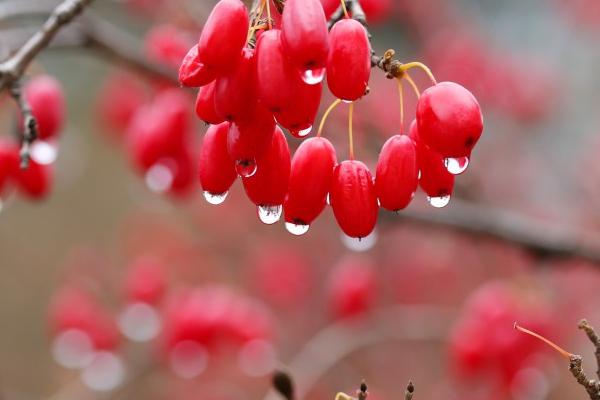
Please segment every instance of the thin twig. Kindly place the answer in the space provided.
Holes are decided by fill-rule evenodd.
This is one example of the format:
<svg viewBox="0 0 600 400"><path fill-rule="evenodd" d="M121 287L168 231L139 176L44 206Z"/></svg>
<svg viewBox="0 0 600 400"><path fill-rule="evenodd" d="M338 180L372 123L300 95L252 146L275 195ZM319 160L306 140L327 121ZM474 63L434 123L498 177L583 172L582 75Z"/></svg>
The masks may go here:
<svg viewBox="0 0 600 400"><path fill-rule="evenodd" d="M415 388L412 382L408 382L410 383L408 384L405 392L405 400L412 400L414 394Z"/></svg>
<svg viewBox="0 0 600 400"><path fill-rule="evenodd" d="M31 144L35 141L38 136L38 125L33 113L30 105L22 92L22 88L20 80L15 80L10 87L10 93L20 110L23 120L23 133L21 139L22 143L20 153L20 162L21 168L25 169L29 166L30 156L30 150Z"/></svg>
<svg viewBox="0 0 600 400"><path fill-rule="evenodd" d="M595 347L595 353L597 364L597 376L600 381L600 338L593 327L589 324L587 320L583 319L579 324L578 327L585 332L589 339Z"/></svg>
<svg viewBox="0 0 600 400"><path fill-rule="evenodd" d="M591 400L600 400L600 382L594 380L588 379L588 378L582 366L583 358L579 355L572 355L570 358L569 370L575 378L579 384L583 386L586 390Z"/></svg>

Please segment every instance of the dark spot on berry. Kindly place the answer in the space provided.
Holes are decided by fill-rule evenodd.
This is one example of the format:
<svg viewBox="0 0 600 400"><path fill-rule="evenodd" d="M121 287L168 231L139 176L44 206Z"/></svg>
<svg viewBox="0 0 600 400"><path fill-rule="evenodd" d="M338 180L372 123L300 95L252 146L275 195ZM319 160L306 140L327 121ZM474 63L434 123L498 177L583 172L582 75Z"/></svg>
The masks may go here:
<svg viewBox="0 0 600 400"><path fill-rule="evenodd" d="M315 68L316 62L313 60L308 61L304 66L305 66L305 69L313 69L314 66Z"/></svg>
<svg viewBox="0 0 600 400"><path fill-rule="evenodd" d="M301 219L297 218L295 218L292 220L293 224L298 225L309 225Z"/></svg>
<svg viewBox="0 0 600 400"><path fill-rule="evenodd" d="M465 142L465 146L470 149L471 148L473 147L475 143L475 139L474 138L469 136L466 140Z"/></svg>

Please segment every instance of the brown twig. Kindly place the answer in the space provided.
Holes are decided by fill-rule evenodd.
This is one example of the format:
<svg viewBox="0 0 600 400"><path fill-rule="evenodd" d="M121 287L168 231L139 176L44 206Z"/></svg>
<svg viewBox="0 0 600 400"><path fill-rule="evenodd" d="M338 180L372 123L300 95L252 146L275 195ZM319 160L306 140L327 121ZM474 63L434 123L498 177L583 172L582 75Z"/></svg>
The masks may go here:
<svg viewBox="0 0 600 400"><path fill-rule="evenodd" d="M12 82L10 89L11 95L18 106L21 112L23 120L23 132L21 138L22 144L20 152L20 162L21 168L28 168L30 157L30 146L38 136L38 124L32 112L30 105L23 94L20 80L16 80Z"/></svg>
<svg viewBox="0 0 600 400"><path fill-rule="evenodd" d="M414 394L415 388L412 382L408 382L410 383L408 384L405 392L405 400L412 400Z"/></svg>
<svg viewBox="0 0 600 400"><path fill-rule="evenodd" d="M578 327L585 332L589 339L595 347L595 353L597 364L597 376L600 381L600 338L593 327L589 324L587 320L583 319L579 324Z"/></svg>
<svg viewBox="0 0 600 400"><path fill-rule="evenodd" d="M593 380L588 378L582 366L583 358L579 355L571 355L570 359L569 368L570 371L580 385L582 385L586 390L591 400L600 400L600 382Z"/></svg>

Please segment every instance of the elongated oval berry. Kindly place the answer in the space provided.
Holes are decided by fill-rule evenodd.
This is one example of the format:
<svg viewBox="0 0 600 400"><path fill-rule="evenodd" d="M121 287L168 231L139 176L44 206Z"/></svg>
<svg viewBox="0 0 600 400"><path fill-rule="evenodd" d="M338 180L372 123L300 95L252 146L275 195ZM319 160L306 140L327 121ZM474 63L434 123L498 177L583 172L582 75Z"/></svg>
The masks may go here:
<svg viewBox="0 0 600 400"><path fill-rule="evenodd" d="M288 61L286 55L283 50L280 30L275 29L262 33L257 43L256 55L257 90L261 102L273 113L282 111L289 108L293 98L296 94L294 90L294 81L300 80L298 74Z"/></svg>
<svg viewBox="0 0 600 400"><path fill-rule="evenodd" d="M411 125L409 135L416 144L418 162L420 170L421 176L419 180L419 184L422 190L428 195L430 199L449 199L453 192L455 176L449 172L445 166L443 157L437 153L424 143L420 138L420 133L417 128L417 124L414 120Z"/></svg>
<svg viewBox="0 0 600 400"><path fill-rule="evenodd" d="M375 186L376 191L381 207L390 211L397 211L406 208L411 201L418 186L419 167L418 167L416 146L412 139L406 135L394 135L384 145L381 151L378 162L377 167Z"/></svg>
<svg viewBox="0 0 600 400"><path fill-rule="evenodd" d="M217 75L215 68L210 68L200 62L198 58L198 45L194 45L185 56L180 66L179 73L179 81L183 86L190 87L200 87L214 81Z"/></svg>
<svg viewBox="0 0 600 400"><path fill-rule="evenodd" d="M195 108L196 114L199 118L205 122L214 125L218 125L226 120L220 116L215 109L215 88L216 82L214 81L202 87L201 86L198 92Z"/></svg>
<svg viewBox="0 0 600 400"><path fill-rule="evenodd" d="M278 206L283 204L287 193L290 175L291 162L289 149L287 141L281 129L277 127L274 132L270 146L261 157L257 159L257 170L254 175L243 179L244 188L250 200L255 204L259 206Z"/></svg>
<svg viewBox="0 0 600 400"><path fill-rule="evenodd" d="M65 103L62 86L56 79L48 75L38 75L28 82L24 89L24 95L30 106L38 126L38 137L41 139L48 139L54 137L59 134L64 122L65 112Z"/></svg>
<svg viewBox="0 0 600 400"><path fill-rule="evenodd" d="M2 196L10 182L17 172L19 165L19 149L16 144L7 140L0 140L0 196Z"/></svg>
<svg viewBox="0 0 600 400"><path fill-rule="evenodd" d="M417 118L419 136L427 145L437 152L444 158L453 158L468 157L482 134L483 128L483 119L480 107L474 96L461 85L451 82L442 82L424 91L417 104L416 118Z"/></svg>
<svg viewBox="0 0 600 400"><path fill-rule="evenodd" d="M242 51L242 56L236 66L226 74L217 79L215 89L215 109L220 116L228 121L240 122L249 119L252 109L247 105L256 102L256 78L255 69L254 50L246 48Z"/></svg>
<svg viewBox="0 0 600 400"><path fill-rule="evenodd" d="M282 18L282 39L285 51L293 64L302 71L323 69L326 66L329 48L329 44L327 24L323 8L319 0L287 0Z"/></svg>
<svg viewBox="0 0 600 400"><path fill-rule="evenodd" d="M326 204L326 198L331 188L333 173L337 160L335 149L327 139L320 137L306 139L297 149L292 160L289 188L287 197L284 205L285 221L297 225L310 225L319 215L323 210Z"/></svg>
<svg viewBox="0 0 600 400"><path fill-rule="evenodd" d="M284 109L280 112L274 114L278 123L288 130L295 136L305 136L302 132L312 128L320 106L323 84L309 85L301 81L295 85L293 98L289 107Z"/></svg>
<svg viewBox="0 0 600 400"><path fill-rule="evenodd" d="M228 192L231 186L237 177L234 163L230 157L227 148L227 140L230 124L226 122L219 125L213 125L207 131L203 139L200 152L199 167L199 176L202 189L212 195L222 195Z"/></svg>
<svg viewBox="0 0 600 400"><path fill-rule="evenodd" d="M371 53L369 39L366 30L358 21L351 19L344 19L334 25L330 33L330 51L327 66L327 80L329 88L333 95L343 100L354 101L362 97L366 93L371 71Z"/></svg>
<svg viewBox="0 0 600 400"><path fill-rule="evenodd" d="M213 9L204 26L199 39L198 48L198 60L209 68L213 68L220 72L228 70L230 66L234 65L239 58L246 41L249 25L248 13L244 4L239 0L220 0Z"/></svg>
<svg viewBox="0 0 600 400"><path fill-rule="evenodd" d="M362 238L368 236L374 229L377 221L378 211L377 199L373 182L373 178L367 166L362 162L354 160L347 160L337 165L334 171L332 186L330 193L330 200L333 211L338 224L344 233L349 236L355 238Z"/></svg>
<svg viewBox="0 0 600 400"><path fill-rule="evenodd" d="M32 200L40 200L46 197L49 193L51 189L53 177L52 165L43 165L38 163L31 159L27 168L25 169L17 169L14 181L21 194Z"/></svg>

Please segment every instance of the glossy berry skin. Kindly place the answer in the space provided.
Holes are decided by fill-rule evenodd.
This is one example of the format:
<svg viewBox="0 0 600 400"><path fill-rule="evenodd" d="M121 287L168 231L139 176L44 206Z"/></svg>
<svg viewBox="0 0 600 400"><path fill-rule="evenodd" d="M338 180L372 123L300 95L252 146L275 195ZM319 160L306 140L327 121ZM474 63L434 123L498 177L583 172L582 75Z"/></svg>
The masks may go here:
<svg viewBox="0 0 600 400"><path fill-rule="evenodd" d="M419 134L424 143L437 152L444 158L453 158L468 157L482 134L483 128L483 119L480 107L474 96L466 89L460 85L452 82L442 82L424 91L417 104L416 114Z"/></svg>
<svg viewBox="0 0 600 400"><path fill-rule="evenodd" d="M214 99L215 95L215 88L216 82L214 81L204 86L200 87L197 97L195 107L196 114L200 119L209 124L216 125L226 121L220 116L215 109L215 103Z"/></svg>
<svg viewBox="0 0 600 400"><path fill-rule="evenodd" d="M320 0L321 3L324 10L325 15L328 20L334 12L340 7L340 1L336 0Z"/></svg>
<svg viewBox="0 0 600 400"><path fill-rule="evenodd" d="M292 63L298 69L302 71L323 68L326 66L329 49L329 44L327 24L323 8L319 0L289 0L286 3L282 18L282 39L284 48Z"/></svg>
<svg viewBox="0 0 600 400"><path fill-rule="evenodd" d="M258 206L274 206L283 205L288 189L291 165L290 154L288 144L284 134L278 126L274 132L270 146L257 161L257 170L254 175L243 179L243 182L246 193L251 201Z"/></svg>
<svg viewBox="0 0 600 400"><path fill-rule="evenodd" d="M276 119L279 124L293 133L305 130L313 126L320 106L323 84L309 85L299 80L294 88L294 95L290 107L285 109L280 112L274 114Z"/></svg>
<svg viewBox="0 0 600 400"><path fill-rule="evenodd" d="M216 195L226 193L234 182L237 177L234 161L230 157L227 148L227 139L230 127L228 122L216 125L210 127L204 136L200 152L199 169L200 184L203 190Z"/></svg>
<svg viewBox="0 0 600 400"><path fill-rule="evenodd" d="M29 160L29 166L25 169L18 168L15 173L14 181L20 193L31 200L41 200L48 196L51 190L53 181L53 170L51 165L45 165L39 164L33 160Z"/></svg>
<svg viewBox="0 0 600 400"><path fill-rule="evenodd" d="M234 65L240 57L243 48L245 44L249 26L248 12L244 4L239 0L220 0L213 9L204 26L199 39L198 46L198 61L209 68L213 68L220 72L228 70L230 66Z"/></svg>
<svg viewBox="0 0 600 400"><path fill-rule="evenodd" d="M55 137L59 134L64 122L65 114L65 103L62 86L56 79L48 75L38 75L28 82L24 89L24 95L30 106L33 114L36 119L38 127L38 138L44 140Z"/></svg>
<svg viewBox="0 0 600 400"><path fill-rule="evenodd" d="M419 168L417 160L417 151L416 146L412 139L406 135L394 135L384 145L381 151L377 165L375 188L381 207L390 211L398 211L407 207L411 201L418 186L418 182Z"/></svg>
<svg viewBox="0 0 600 400"><path fill-rule="evenodd" d="M15 143L7 140L0 140L0 197L4 194L12 179L15 175L19 167L19 149Z"/></svg>
<svg viewBox="0 0 600 400"><path fill-rule="evenodd" d="M375 300L376 288L376 279L373 266L359 259L350 258L343 261L333 270L329 280L329 294L330 308L334 317L340 319L360 316L371 309Z"/></svg>
<svg viewBox="0 0 600 400"><path fill-rule="evenodd" d="M270 111L274 113L289 109L295 95L294 90L294 82L300 80L298 73L289 62L283 48L280 30L274 29L265 32L261 35L257 43L256 54L256 68L258 93L260 100Z"/></svg>
<svg viewBox="0 0 600 400"><path fill-rule="evenodd" d="M331 188L333 173L337 160L335 149L327 139L320 137L314 137L306 140L299 146L294 155L292 161L289 188L284 206L285 220L296 225L310 225L319 215L323 210L326 204L326 198Z"/></svg>
<svg viewBox="0 0 600 400"><path fill-rule="evenodd" d="M368 236L374 229L377 221L378 211L377 199L372 175L367 166L360 161L352 160L347 160L337 165L334 171L332 186L330 193L330 201L334 214L339 226L346 235L355 238L362 238Z"/></svg>
<svg viewBox="0 0 600 400"><path fill-rule="evenodd" d="M210 68L203 64L198 59L198 46L194 45L188 52L181 63L179 70L179 82L186 87L198 87L206 85L213 81L217 76L215 68Z"/></svg>
<svg viewBox="0 0 600 400"><path fill-rule="evenodd" d="M421 141L416 122L411 123L409 135L417 145L417 157L421 175L419 182L420 187L428 196L433 198L438 197L443 197L452 195L455 181L455 176L448 171L445 165L444 160L439 154L434 151Z"/></svg>
<svg viewBox="0 0 600 400"><path fill-rule="evenodd" d="M256 80L255 67L254 50L245 48L239 61L235 67L226 74L217 79L215 89L215 109L218 115L227 121L240 122L250 119L252 109L247 105L256 101Z"/></svg>
<svg viewBox="0 0 600 400"><path fill-rule="evenodd" d="M271 146L272 140L275 130L275 121L271 113L258 103L254 107L253 117L251 120L239 123L240 124L233 123L230 128L228 136L227 146L229 154L232 160L242 164L251 164L264 154Z"/></svg>
<svg viewBox="0 0 600 400"><path fill-rule="evenodd" d="M351 19L343 19L334 25L330 33L330 51L327 66L327 82L330 90L334 96L347 101L355 101L362 97L366 92L371 71L371 48L366 30L358 21Z"/></svg>

